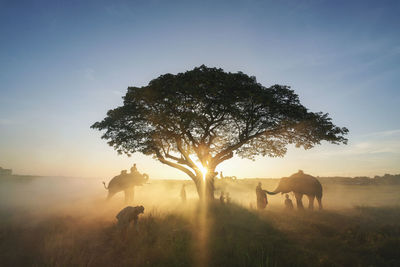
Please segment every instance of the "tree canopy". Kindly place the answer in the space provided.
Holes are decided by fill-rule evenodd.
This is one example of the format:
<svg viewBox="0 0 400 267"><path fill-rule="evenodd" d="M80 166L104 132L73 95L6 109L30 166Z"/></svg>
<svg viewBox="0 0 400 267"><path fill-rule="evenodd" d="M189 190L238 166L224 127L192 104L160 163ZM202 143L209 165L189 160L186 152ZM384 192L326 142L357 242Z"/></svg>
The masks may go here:
<svg viewBox="0 0 400 267"><path fill-rule="evenodd" d="M143 87L129 87L123 99L123 105L109 111L104 119L93 124L92 128L105 131L101 138L108 140L108 144L121 153L131 154L137 152L152 156L162 163L178 169L190 176L199 188L203 175L200 170L199 163L209 170L206 179L209 185L209 190L212 195L215 169L220 163L231 158L236 154L238 157L253 159L256 155L275 157L283 157L289 144L309 149L325 140L333 144L347 143L346 136L348 129L335 126L327 113L309 111L300 103L299 98L289 86L277 85L266 87L257 82L256 78L240 72L236 73L225 72L219 68L209 68L203 65L183 73L162 75Z"/></svg>

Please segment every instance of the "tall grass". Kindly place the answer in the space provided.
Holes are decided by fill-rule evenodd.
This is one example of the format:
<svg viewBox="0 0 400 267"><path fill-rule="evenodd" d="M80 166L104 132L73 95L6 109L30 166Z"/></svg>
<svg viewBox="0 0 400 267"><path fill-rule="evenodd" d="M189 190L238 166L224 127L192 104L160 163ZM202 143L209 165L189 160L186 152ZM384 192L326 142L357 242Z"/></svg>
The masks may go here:
<svg viewBox="0 0 400 267"><path fill-rule="evenodd" d="M123 194L118 195L106 204L104 200L106 193L100 181L80 179L56 179L44 178L25 183L0 181L0 266L290 266L400 266L400 206L387 207L388 204L400 205L399 186L357 186L331 185L324 186L324 211L284 212L283 207L284 195L269 196L269 205L265 211L254 210L255 195L254 190L258 180L239 180L233 183L217 184L217 195L221 189L231 194L233 205L221 205L217 202L209 206L208 212L202 214L197 203L198 196L192 182L187 184L188 201L184 206L179 200L179 192L183 181L156 181L136 189L135 204L145 205L145 214L140 216L138 232L132 227L122 234L115 226L115 216L123 206ZM273 189L276 185L276 181L262 181L265 189Z"/></svg>
<svg viewBox="0 0 400 267"><path fill-rule="evenodd" d="M209 225L208 256L207 266L400 266L400 256L397 251L400 246L400 207L358 207L352 210L329 212L297 212L289 213L278 210L272 210L260 212L246 209L236 205L211 205L206 219ZM183 212L158 212L153 210L140 219L138 233L133 226L123 234L117 229L112 221L107 221L96 218L92 220L69 216L46 217L36 222L19 218L3 219L0 226L0 258L3 266L196 266L196 253L202 253L196 250L196 217Z"/></svg>

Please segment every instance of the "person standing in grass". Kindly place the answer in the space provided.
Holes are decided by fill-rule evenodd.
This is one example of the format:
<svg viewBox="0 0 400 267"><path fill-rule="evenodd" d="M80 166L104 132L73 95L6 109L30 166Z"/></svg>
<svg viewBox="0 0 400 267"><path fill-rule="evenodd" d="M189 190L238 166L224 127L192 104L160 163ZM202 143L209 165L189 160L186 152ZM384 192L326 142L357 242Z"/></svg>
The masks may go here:
<svg viewBox="0 0 400 267"><path fill-rule="evenodd" d="M229 204L230 204L231 200L229 192L227 192L226 195L226 203Z"/></svg>
<svg viewBox="0 0 400 267"><path fill-rule="evenodd" d="M267 198L266 191L262 189L261 184L261 182L259 182L257 187L256 188L257 207L259 209L265 209L266 205L267 207L268 202Z"/></svg>
<svg viewBox="0 0 400 267"><path fill-rule="evenodd" d="M285 209L288 210L293 210L294 207L291 199L290 199L288 194L285 194L285 199L286 197L284 204L285 202Z"/></svg>
<svg viewBox="0 0 400 267"><path fill-rule="evenodd" d="M182 202L186 202L186 195L185 184L183 184L180 192L180 195Z"/></svg>
<svg viewBox="0 0 400 267"><path fill-rule="evenodd" d="M220 197L219 200L220 198L220 203L222 204L226 203L224 202L225 196L224 198L224 193L225 192L221 191Z"/></svg>

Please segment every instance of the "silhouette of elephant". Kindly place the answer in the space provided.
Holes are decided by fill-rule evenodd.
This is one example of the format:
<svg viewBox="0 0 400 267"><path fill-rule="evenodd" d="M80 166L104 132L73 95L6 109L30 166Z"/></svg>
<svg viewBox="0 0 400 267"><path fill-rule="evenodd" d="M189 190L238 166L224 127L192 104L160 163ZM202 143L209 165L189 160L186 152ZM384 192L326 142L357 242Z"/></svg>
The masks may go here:
<svg viewBox="0 0 400 267"><path fill-rule="evenodd" d="M105 188L108 192L107 200L111 199L115 194L119 192L124 191L125 195L125 203L133 202L134 194L134 186L141 186L146 183L149 179L148 175L144 173L143 175L138 172L128 174L126 171L122 171L120 175L113 177L109 183L107 187L104 181L103 183Z"/></svg>
<svg viewBox="0 0 400 267"><path fill-rule="evenodd" d="M297 209L304 209L303 205L302 200L303 195L307 195L309 202L309 209L313 210L314 204L314 199L316 198L318 202L320 211L322 208L322 186L320 182L314 177L310 175L305 174L300 170L299 172L292 175L288 177L281 178L279 183L276 189L271 192L266 190L267 194L274 195L278 193L285 194L283 193L293 192L295 196L297 204Z"/></svg>

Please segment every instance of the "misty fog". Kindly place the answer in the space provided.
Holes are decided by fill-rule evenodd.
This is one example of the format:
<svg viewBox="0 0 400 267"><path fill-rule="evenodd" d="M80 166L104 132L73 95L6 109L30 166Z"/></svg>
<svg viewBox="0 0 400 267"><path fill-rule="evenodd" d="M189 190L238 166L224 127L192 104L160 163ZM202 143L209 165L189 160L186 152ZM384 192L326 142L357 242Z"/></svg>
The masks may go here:
<svg viewBox="0 0 400 267"><path fill-rule="evenodd" d="M11 213L20 213L37 216L61 213L65 215L94 216L103 216L113 220L114 214L125 206L123 192L118 193L108 202L106 201L107 191L102 184L103 179L87 178L41 177L36 177L29 179L2 179L0 190L0 208ZM149 183L135 188L134 202L129 205L143 205L146 209L145 213L156 210L160 212L186 208L198 202L198 196L193 182L189 180L164 180L150 179ZM323 200L324 208L328 210L348 209L357 206L384 206L399 205L400 197L398 193L398 186L388 185L355 185L323 184ZM232 202L250 209L255 208L256 204L255 188L258 182L262 182L262 189L273 190L280 179L239 179L235 181L216 181L215 197L218 198L220 191L229 192ZM275 210L283 209L284 195L279 194L272 196L268 196L268 204L266 212L270 209ZM179 194L182 184L186 184L187 203L182 205ZM307 207L308 199L303 196L303 204ZM295 202L293 194L289 193L291 199Z"/></svg>

